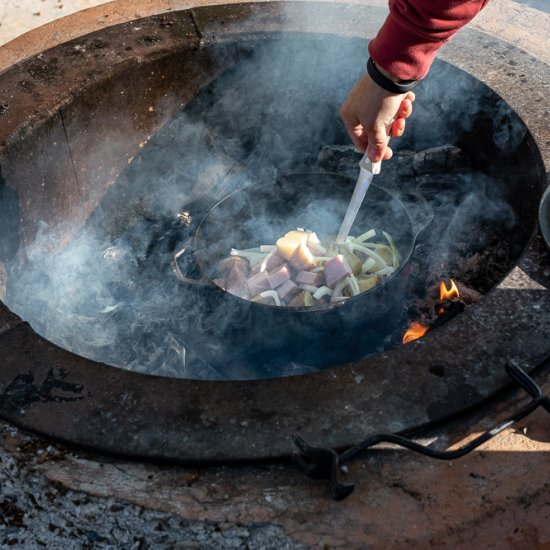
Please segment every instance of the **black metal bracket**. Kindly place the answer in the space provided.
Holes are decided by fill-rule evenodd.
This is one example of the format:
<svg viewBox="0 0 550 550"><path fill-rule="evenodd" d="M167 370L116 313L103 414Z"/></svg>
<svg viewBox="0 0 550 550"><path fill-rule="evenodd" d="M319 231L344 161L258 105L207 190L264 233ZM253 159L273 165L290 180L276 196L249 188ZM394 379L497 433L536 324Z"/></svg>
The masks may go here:
<svg viewBox="0 0 550 550"><path fill-rule="evenodd" d="M308 476L315 479L326 479L330 481L330 490L332 498L338 501L344 499L353 492L355 485L339 482L340 467L345 463L351 461L370 448L382 442L395 444L426 456L441 460L453 460L461 457L469 453L507 428L530 414L541 405L550 414L550 398L545 396L539 386L527 373L517 366L513 365L506 365L505 369L509 376L531 396L532 400L518 411L492 429L482 434L467 444L455 450L438 450L422 445L402 436L394 434L375 434L340 453L333 449L310 446L299 434L294 434L293 439L295 444L299 451L293 454L294 463Z"/></svg>

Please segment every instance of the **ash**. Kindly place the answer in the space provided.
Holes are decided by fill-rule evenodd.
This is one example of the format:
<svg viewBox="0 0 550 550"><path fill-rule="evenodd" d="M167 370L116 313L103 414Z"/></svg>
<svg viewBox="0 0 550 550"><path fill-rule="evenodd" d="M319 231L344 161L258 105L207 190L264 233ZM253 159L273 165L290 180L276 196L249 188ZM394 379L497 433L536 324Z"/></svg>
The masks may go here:
<svg viewBox="0 0 550 550"><path fill-rule="evenodd" d="M58 459L63 456L64 450L27 437L25 449L20 448L16 454L10 454L4 447L0 447L0 544L1 548L50 549L75 549L94 548L103 550L157 548L181 548L226 549L246 548L257 550L269 548L292 549L301 549L306 547L291 540L282 527L270 524L232 525L222 524L212 521L193 521L183 519L174 514L154 511L112 498L104 498L86 493L69 490L59 483L49 481L37 470L35 461ZM13 428L2 425L0 437L10 439Z"/></svg>

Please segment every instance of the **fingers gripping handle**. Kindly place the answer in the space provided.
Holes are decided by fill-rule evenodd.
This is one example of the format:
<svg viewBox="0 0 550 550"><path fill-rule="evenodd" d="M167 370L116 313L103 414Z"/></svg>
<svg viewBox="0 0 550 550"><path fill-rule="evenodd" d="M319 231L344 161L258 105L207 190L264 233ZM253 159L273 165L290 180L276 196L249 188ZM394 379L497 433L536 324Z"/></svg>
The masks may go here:
<svg viewBox="0 0 550 550"><path fill-rule="evenodd" d="M359 163L360 168L369 172L375 175L379 174L381 170L381 161L373 163L368 157L368 153L366 151Z"/></svg>

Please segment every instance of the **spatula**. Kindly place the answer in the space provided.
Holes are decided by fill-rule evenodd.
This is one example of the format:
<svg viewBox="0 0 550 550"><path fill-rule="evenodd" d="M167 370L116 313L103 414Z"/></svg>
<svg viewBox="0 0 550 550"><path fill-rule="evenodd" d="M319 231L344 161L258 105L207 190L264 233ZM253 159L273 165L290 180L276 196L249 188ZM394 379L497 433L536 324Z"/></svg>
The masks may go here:
<svg viewBox="0 0 550 550"><path fill-rule="evenodd" d="M336 243L343 243L348 235L363 201L367 191L372 181L373 176L380 173L381 165L381 161L374 163L370 161L366 152L359 163L360 168L360 172L355 186L354 191L336 239Z"/></svg>

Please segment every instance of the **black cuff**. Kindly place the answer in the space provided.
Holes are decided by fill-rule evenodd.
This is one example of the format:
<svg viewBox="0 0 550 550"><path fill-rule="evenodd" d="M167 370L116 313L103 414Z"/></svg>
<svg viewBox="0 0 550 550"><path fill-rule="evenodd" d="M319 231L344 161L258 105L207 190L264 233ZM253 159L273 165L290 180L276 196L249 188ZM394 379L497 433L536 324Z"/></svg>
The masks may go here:
<svg viewBox="0 0 550 550"><path fill-rule="evenodd" d="M370 57L367 63L367 71L372 80L386 91L397 94L403 94L415 88L421 81L419 80L404 81L400 83L395 83L380 72Z"/></svg>

